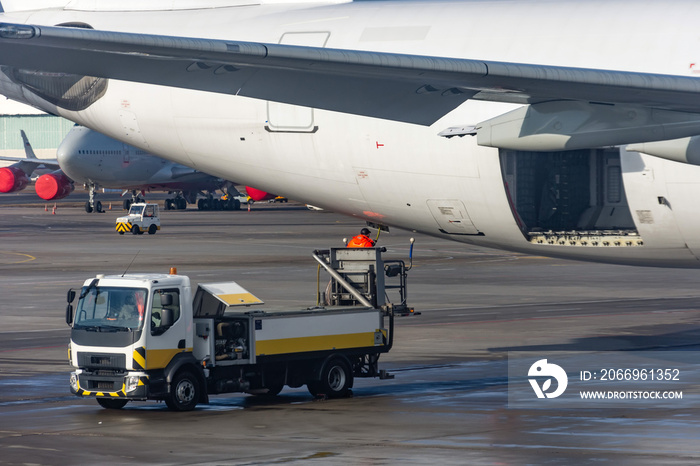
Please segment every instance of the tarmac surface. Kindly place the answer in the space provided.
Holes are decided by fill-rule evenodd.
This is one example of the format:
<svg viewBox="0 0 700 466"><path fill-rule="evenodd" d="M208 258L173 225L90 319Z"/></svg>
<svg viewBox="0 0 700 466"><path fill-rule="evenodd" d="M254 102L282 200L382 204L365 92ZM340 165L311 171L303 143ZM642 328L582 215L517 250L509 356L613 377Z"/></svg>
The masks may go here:
<svg viewBox="0 0 700 466"><path fill-rule="evenodd" d="M86 214L79 203L58 203L55 215L20 194L0 200L0 464L276 464L385 465L428 464L522 465L564 464L667 465L700 463L700 421L697 417L698 385L685 383L683 400L646 400L640 403L613 402L576 408L536 399L524 377L509 376L509 366L520 358L559 360L582 353L601 366L621 355L666 352L671 360L680 353L692 362L682 365L681 379L694 381L700 371L693 363L700 341L700 271L627 267L573 262L482 249L396 230L382 234L378 244L387 248L386 258L407 259L410 236L416 237L413 266L409 276L409 303L423 314L398 320L394 348L380 360L380 366L396 374L394 380L356 379L353 398L317 402L304 388L284 390L273 402L244 394L220 395L191 412L176 414L157 402L130 403L122 410L103 410L92 400L78 399L69 393L67 351L69 332L64 317L66 291L98 273L165 272L173 265L195 282L234 280L273 307L303 307L315 305L316 266L310 255L314 249L342 246L342 238L354 236L364 223L330 213L309 211L297 204L255 204L250 212L200 212L196 210L162 212L162 230L155 235L120 236L113 230L118 204L104 214ZM522 407L509 406L509 382L512 390L526 390L534 401ZM578 367L567 368L571 386L578 377Z"/></svg>

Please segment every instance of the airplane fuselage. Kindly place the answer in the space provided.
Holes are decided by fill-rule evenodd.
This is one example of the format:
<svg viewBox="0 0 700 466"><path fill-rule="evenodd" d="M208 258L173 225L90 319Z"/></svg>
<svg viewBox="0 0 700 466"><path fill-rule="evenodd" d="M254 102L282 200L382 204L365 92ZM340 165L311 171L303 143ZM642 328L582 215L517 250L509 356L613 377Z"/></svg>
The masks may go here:
<svg viewBox="0 0 700 466"><path fill-rule="evenodd" d="M57 150L57 159L62 171L75 182L82 184L94 184L102 188L117 189L134 189L138 190L159 189L205 191L214 191L223 185L223 181L209 175L152 155L144 151L83 127L76 126L70 131Z"/></svg>
<svg viewBox="0 0 700 466"><path fill-rule="evenodd" d="M149 152L202 171L375 223L409 229L462 242L543 255L621 263L694 267L700 266L700 221L694 200L700 196L700 168L613 148L596 148L574 154L520 153L481 146L470 136L446 138L437 134L450 127L473 125L519 107L511 104L470 100L428 127L227 95L110 80L104 93L84 110L72 111L49 103L6 78L0 76L0 92L65 117ZM697 37L692 27L681 27L700 12L700 4L676 2L669 6L653 2L544 1L526 2L450 2L363 2L322 6L278 4L167 12L46 11L8 14L6 21L51 25L80 22L102 30L227 39L435 56L477 58L515 62L686 75L694 73Z"/></svg>

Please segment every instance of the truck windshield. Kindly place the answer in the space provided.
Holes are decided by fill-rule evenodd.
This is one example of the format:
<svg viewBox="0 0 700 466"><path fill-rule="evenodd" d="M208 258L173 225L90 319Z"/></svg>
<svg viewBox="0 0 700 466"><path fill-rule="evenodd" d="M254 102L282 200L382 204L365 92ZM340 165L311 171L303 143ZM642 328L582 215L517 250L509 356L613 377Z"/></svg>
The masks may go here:
<svg viewBox="0 0 700 466"><path fill-rule="evenodd" d="M129 214L130 215L141 215L141 214L143 211L144 206L142 205L133 205L130 207Z"/></svg>
<svg viewBox="0 0 700 466"><path fill-rule="evenodd" d="M118 331L140 330L144 320L144 312L146 308L147 290L145 289L114 287L83 287L77 306L75 320L73 328L78 329L82 328L95 330Z"/></svg>

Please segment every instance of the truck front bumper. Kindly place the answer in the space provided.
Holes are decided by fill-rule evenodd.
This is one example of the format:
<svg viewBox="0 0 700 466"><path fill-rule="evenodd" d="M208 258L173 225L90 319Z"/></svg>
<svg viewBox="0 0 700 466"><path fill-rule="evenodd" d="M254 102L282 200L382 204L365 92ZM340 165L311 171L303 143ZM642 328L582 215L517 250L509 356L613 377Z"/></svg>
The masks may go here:
<svg viewBox="0 0 700 466"><path fill-rule="evenodd" d="M123 374L106 374L98 372L90 372L78 370L70 374L70 388L72 393L81 397L104 397L138 399L146 399L148 396L149 378L147 374L134 372Z"/></svg>
<svg viewBox="0 0 700 466"><path fill-rule="evenodd" d="M130 233L132 229L132 225L130 222L124 221L126 222L117 222L115 228L117 232L122 233Z"/></svg>

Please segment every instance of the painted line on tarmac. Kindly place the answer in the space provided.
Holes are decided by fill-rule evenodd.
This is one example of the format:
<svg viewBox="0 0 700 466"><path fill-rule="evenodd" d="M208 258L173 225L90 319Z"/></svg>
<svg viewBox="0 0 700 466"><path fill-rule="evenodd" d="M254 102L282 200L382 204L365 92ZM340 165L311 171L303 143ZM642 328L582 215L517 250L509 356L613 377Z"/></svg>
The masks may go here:
<svg viewBox="0 0 700 466"><path fill-rule="evenodd" d="M613 313L604 313L606 312L574 315L550 316L533 316L529 317L505 319L483 320L466 321L462 322L447 322L425 323L410 323L402 325L405 327L415 327L446 326L469 325L479 324L506 323L529 321L546 320L577 319L595 317L615 317L641 315L648 315L658 313L655 309L650 311ZM677 310L673 313L693 312L697 312L697 309L690 309L686 311Z"/></svg>
<svg viewBox="0 0 700 466"><path fill-rule="evenodd" d="M37 330L20 330L4 331L0 331L0 335L3 334L7 334L30 333L39 333L46 332L61 331L70 330L70 327L67 326L63 328L35 329Z"/></svg>
<svg viewBox="0 0 700 466"><path fill-rule="evenodd" d="M32 255L20 253L4 251L0 251L0 257L3 255L9 255L24 256L25 258L24 260L20 260L13 262L5 262L1 260L0 259L0 264L7 265L11 265L24 263L36 260L36 257L32 256Z"/></svg>

